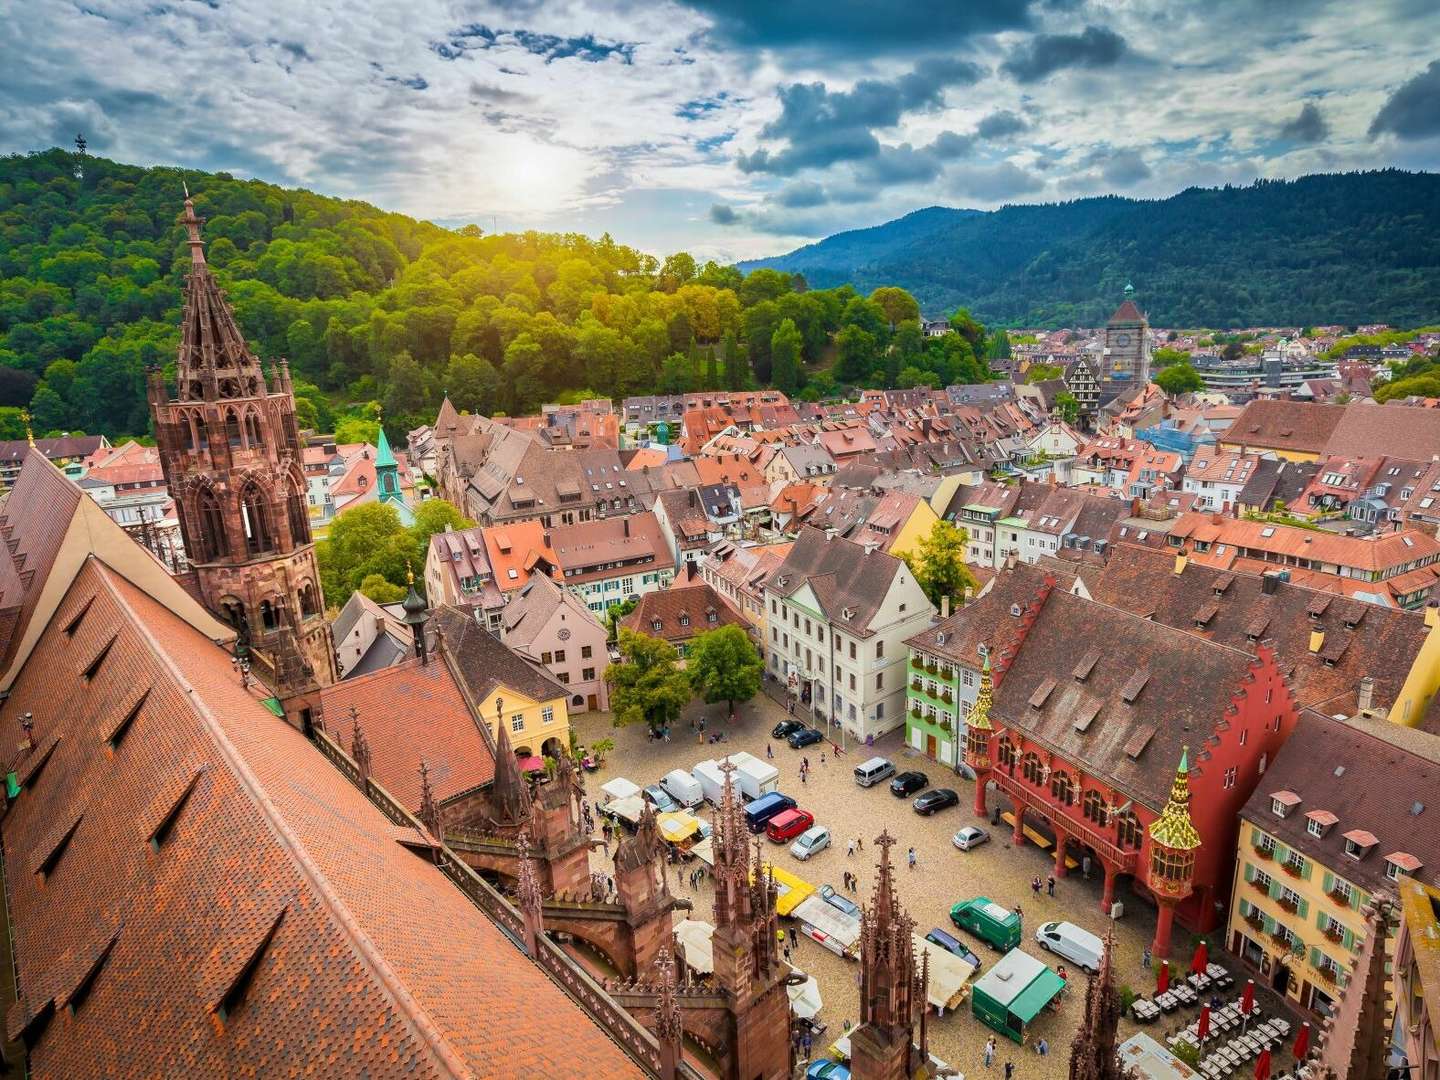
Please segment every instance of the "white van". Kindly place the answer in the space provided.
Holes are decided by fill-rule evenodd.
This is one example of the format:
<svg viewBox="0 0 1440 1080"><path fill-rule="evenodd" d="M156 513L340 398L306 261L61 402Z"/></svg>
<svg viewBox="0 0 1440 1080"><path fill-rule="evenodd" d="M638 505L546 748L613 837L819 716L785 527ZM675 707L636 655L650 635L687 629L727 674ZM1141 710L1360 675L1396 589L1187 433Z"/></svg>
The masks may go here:
<svg viewBox="0 0 1440 1080"><path fill-rule="evenodd" d="M876 756L855 767L854 772L855 782L862 787L869 787L886 779L895 774L895 767L892 762L885 758Z"/></svg>
<svg viewBox="0 0 1440 1080"><path fill-rule="evenodd" d="M1046 922L1037 929L1035 939L1043 948L1071 962L1090 974L1097 974L1101 961L1104 947L1101 939L1094 934L1070 922Z"/></svg>
<svg viewBox="0 0 1440 1080"><path fill-rule="evenodd" d="M660 782L659 786L677 802L691 810L704 802L704 794L701 784L689 773L682 769L675 769L668 773Z"/></svg>

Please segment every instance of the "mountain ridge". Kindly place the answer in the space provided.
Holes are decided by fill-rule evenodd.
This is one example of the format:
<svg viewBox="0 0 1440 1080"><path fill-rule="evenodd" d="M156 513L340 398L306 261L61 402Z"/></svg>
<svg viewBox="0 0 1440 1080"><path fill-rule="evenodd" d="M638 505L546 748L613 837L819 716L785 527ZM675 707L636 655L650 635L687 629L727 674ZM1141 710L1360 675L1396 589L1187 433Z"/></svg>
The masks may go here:
<svg viewBox="0 0 1440 1080"><path fill-rule="evenodd" d="M1317 175L1218 188L1193 187L1159 200L1108 195L1057 203L1009 204L991 212L931 206L876 226L845 231L777 256L739 263L744 272L765 266L801 273L814 287L900 285L913 293L929 316L968 306L980 320L1014 326L1094 325L1105 318L1126 282L1133 282L1153 322L1168 325L1233 326L1316 322L1420 324L1435 318L1440 285L1440 174L1388 169Z"/></svg>

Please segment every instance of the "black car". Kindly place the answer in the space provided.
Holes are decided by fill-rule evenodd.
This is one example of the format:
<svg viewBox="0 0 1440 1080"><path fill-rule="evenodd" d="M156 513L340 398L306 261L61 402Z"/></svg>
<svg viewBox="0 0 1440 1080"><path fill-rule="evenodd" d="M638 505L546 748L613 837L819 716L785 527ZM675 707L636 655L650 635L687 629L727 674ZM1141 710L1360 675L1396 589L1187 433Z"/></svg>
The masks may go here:
<svg viewBox="0 0 1440 1080"><path fill-rule="evenodd" d="M923 815L929 815L942 809L958 805L960 796L952 789L939 788L925 791L914 800L913 807L916 813Z"/></svg>
<svg viewBox="0 0 1440 1080"><path fill-rule="evenodd" d="M824 734L817 729L811 728L804 728L794 732L788 737L788 743L793 749L798 749L824 741Z"/></svg>
<svg viewBox="0 0 1440 1080"><path fill-rule="evenodd" d="M896 776L891 780L890 790L895 797L905 797L913 794L928 786L928 777L921 771L907 771Z"/></svg>
<svg viewBox="0 0 1440 1080"><path fill-rule="evenodd" d="M794 733L804 729L805 726L803 722L793 719L787 719L776 724L771 733L773 738L778 739L783 739L787 738Z"/></svg>

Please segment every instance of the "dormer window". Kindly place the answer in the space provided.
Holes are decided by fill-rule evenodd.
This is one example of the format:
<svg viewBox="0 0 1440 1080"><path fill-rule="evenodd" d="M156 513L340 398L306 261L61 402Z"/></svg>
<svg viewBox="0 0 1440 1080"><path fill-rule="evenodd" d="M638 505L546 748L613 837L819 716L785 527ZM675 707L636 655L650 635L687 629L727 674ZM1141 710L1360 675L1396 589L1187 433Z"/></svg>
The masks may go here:
<svg viewBox="0 0 1440 1080"><path fill-rule="evenodd" d="M1386 856L1386 877L1392 881L1397 881L1402 873L1412 875L1416 874L1421 868L1423 864L1414 856L1406 852L1395 852Z"/></svg>
<svg viewBox="0 0 1440 1080"><path fill-rule="evenodd" d="M651 624L654 631L658 633L662 630L662 622L658 619L654 619Z"/></svg>
<svg viewBox="0 0 1440 1080"><path fill-rule="evenodd" d="M1277 817L1286 818L1302 801L1296 793L1283 789L1272 794L1272 811Z"/></svg>
<svg viewBox="0 0 1440 1080"><path fill-rule="evenodd" d="M1323 838L1331 827L1339 820L1335 815L1329 811L1318 810L1307 813L1307 831L1312 837Z"/></svg>
<svg viewBox="0 0 1440 1080"><path fill-rule="evenodd" d="M1355 829L1344 834L1345 844L1345 854L1349 857L1358 861L1363 859L1378 842L1377 837L1365 830Z"/></svg>

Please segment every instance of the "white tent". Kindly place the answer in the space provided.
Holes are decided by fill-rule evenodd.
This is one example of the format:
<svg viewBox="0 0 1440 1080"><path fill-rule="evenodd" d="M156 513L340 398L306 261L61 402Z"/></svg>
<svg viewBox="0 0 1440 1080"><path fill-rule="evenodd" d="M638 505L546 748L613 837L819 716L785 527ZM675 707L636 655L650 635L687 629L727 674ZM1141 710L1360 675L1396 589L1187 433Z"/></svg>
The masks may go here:
<svg viewBox="0 0 1440 1080"><path fill-rule="evenodd" d="M714 929L713 925L701 920L685 919L674 926L674 936L677 944L683 947L686 966L692 971L698 974L712 974L714 969L713 965L712 936Z"/></svg>
<svg viewBox="0 0 1440 1080"><path fill-rule="evenodd" d="M639 795L616 799L606 804L601 808L603 812L626 822L633 828L638 824L644 812L646 804Z"/></svg>
<svg viewBox="0 0 1440 1080"><path fill-rule="evenodd" d="M604 796L602 803L606 803L618 800L638 796L642 793L640 787L623 777L618 777L604 783L600 789Z"/></svg>
<svg viewBox="0 0 1440 1080"><path fill-rule="evenodd" d="M917 969L924 952L929 952L929 980L927 997L929 1005L938 1010L951 1011L959 1007L965 996L968 982L976 969L971 963L925 940L919 934L912 934Z"/></svg>
<svg viewBox="0 0 1440 1080"><path fill-rule="evenodd" d="M791 985L786 988L794 1014L801 1019L811 1019L817 1015L823 1006L819 984L814 977L810 976L801 985Z"/></svg>
<svg viewBox="0 0 1440 1080"><path fill-rule="evenodd" d="M714 861L712 838L707 836L698 842L690 849L690 853L696 856L708 865L713 867Z"/></svg>

